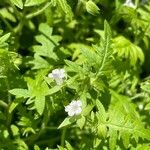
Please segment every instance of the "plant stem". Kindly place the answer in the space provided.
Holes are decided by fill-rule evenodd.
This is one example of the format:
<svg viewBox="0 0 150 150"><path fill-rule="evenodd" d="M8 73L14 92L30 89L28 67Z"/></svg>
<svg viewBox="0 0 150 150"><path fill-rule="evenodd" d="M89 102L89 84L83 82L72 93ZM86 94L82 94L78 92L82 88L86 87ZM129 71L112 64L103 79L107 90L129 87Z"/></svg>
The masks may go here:
<svg viewBox="0 0 150 150"><path fill-rule="evenodd" d="M13 32L13 28L12 27L6 19L1 15L0 16L0 17L2 20L6 25L11 32Z"/></svg>
<svg viewBox="0 0 150 150"><path fill-rule="evenodd" d="M22 16L22 13L21 12L17 10L16 6L9 0L9 3L13 9L15 14L17 14L16 17L17 19L18 17L18 21Z"/></svg>
<svg viewBox="0 0 150 150"><path fill-rule="evenodd" d="M9 83L7 78L5 78L5 81L8 92L7 97L8 95L8 104L12 103L11 102L11 94L9 92L10 88Z"/></svg>
<svg viewBox="0 0 150 150"><path fill-rule="evenodd" d="M45 127L46 130L58 130L58 127Z"/></svg>
<svg viewBox="0 0 150 150"><path fill-rule="evenodd" d="M24 141L28 143L28 145L32 145L32 144L36 142L34 141L37 141L42 134L47 130L58 130L57 127L46 127L42 128L39 132L39 133L32 135L31 136L24 139Z"/></svg>
<svg viewBox="0 0 150 150"><path fill-rule="evenodd" d="M137 99L138 98L142 98L147 97L143 94L138 94L133 97L131 97L131 100Z"/></svg>
<svg viewBox="0 0 150 150"><path fill-rule="evenodd" d="M45 5L40 9L35 12L31 13L26 16L26 19L30 19L40 14L52 4L52 2L47 2L49 3L45 3L47 4Z"/></svg>
<svg viewBox="0 0 150 150"><path fill-rule="evenodd" d="M55 143L55 142L59 141L59 137L57 137L55 138L49 139L37 141L36 144L41 145L46 145L51 143ZM58 149L54 149L52 150L56 150Z"/></svg>
<svg viewBox="0 0 150 150"><path fill-rule="evenodd" d="M48 119L46 119L50 117L50 113L48 108L46 107L43 118L40 131L36 134L32 135L31 136L26 138L25 141L27 141L28 144L31 145L40 138L41 135L45 133L45 132L48 127L46 127L48 122Z"/></svg>
<svg viewBox="0 0 150 150"><path fill-rule="evenodd" d="M25 23L25 19L24 15L25 15L23 11L22 18L20 20L19 24L17 26L14 30L14 32L19 34L20 36L22 32L22 29Z"/></svg>
<svg viewBox="0 0 150 150"><path fill-rule="evenodd" d="M9 112L9 107L11 103L11 94L9 92L10 88L8 79L6 78L5 77L5 81L7 89L8 105L7 110L7 115L6 124L10 137L13 137L10 126L11 124L12 116L13 114Z"/></svg>
<svg viewBox="0 0 150 150"><path fill-rule="evenodd" d="M81 11L84 4L85 6L85 1L81 0L79 0L77 5L76 8L75 13L77 16L81 14Z"/></svg>
<svg viewBox="0 0 150 150"><path fill-rule="evenodd" d="M64 147L65 139L66 132L66 128L65 127L62 131L61 140L61 146Z"/></svg>
<svg viewBox="0 0 150 150"><path fill-rule="evenodd" d="M6 109L8 108L7 102L6 104L4 101L0 100L0 106L1 106Z"/></svg>
<svg viewBox="0 0 150 150"><path fill-rule="evenodd" d="M6 77L5 81L8 93L7 95L8 97L8 106L12 103L11 102L11 94L9 93L10 87L8 81L8 79ZM8 109L10 108L8 107L7 112L7 120L6 124L7 122L7 127L9 127L11 122L12 116L12 114L8 112L10 111Z"/></svg>

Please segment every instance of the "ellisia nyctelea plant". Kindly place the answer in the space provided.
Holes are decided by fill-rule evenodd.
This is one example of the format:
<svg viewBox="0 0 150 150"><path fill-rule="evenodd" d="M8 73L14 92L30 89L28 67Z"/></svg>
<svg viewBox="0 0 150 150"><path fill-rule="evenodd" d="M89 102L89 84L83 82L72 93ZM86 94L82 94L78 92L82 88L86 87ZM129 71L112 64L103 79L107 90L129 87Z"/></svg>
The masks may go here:
<svg viewBox="0 0 150 150"><path fill-rule="evenodd" d="M149 119L150 113L150 1L146 0L46 0L0 0L0 150L150 150L150 123Z"/></svg>

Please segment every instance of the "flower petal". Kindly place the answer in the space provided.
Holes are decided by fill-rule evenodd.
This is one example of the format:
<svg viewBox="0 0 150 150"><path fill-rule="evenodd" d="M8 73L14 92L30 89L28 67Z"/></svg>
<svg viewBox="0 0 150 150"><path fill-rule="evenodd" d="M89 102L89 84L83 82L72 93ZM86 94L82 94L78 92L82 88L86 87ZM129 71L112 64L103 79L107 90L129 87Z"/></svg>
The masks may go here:
<svg viewBox="0 0 150 150"><path fill-rule="evenodd" d="M77 100L73 100L70 104L65 107L65 111L68 112L69 117L70 116L79 115L82 111L82 107L81 109L82 103L82 101L80 100L75 101Z"/></svg>
<svg viewBox="0 0 150 150"><path fill-rule="evenodd" d="M70 116L74 116L75 112L71 110L71 111L68 112L69 117Z"/></svg>
<svg viewBox="0 0 150 150"><path fill-rule="evenodd" d="M70 104L70 106L72 106L76 105L76 101L74 99Z"/></svg>
<svg viewBox="0 0 150 150"><path fill-rule="evenodd" d="M56 78L55 80L57 84L57 85L61 85L63 83L63 79L59 78Z"/></svg>
<svg viewBox="0 0 150 150"><path fill-rule="evenodd" d="M65 76L65 70L63 69L61 69L59 70L60 78L64 78Z"/></svg>
<svg viewBox="0 0 150 150"><path fill-rule="evenodd" d="M53 77L52 73L49 73L48 76L49 78L53 78Z"/></svg>
<svg viewBox="0 0 150 150"><path fill-rule="evenodd" d="M80 108L82 105L82 101L81 100L77 100L77 104Z"/></svg>
<svg viewBox="0 0 150 150"><path fill-rule="evenodd" d="M124 4L123 5L128 7L135 8L137 7L133 4L132 0L126 0Z"/></svg>
<svg viewBox="0 0 150 150"><path fill-rule="evenodd" d="M52 74L58 74L59 73L59 69L54 69L53 71L52 69Z"/></svg>
<svg viewBox="0 0 150 150"><path fill-rule="evenodd" d="M76 115L79 115L82 111L81 107L80 109L79 107L75 112Z"/></svg>
<svg viewBox="0 0 150 150"><path fill-rule="evenodd" d="M70 111L70 106L68 105L69 106L65 106L65 111L68 112Z"/></svg>

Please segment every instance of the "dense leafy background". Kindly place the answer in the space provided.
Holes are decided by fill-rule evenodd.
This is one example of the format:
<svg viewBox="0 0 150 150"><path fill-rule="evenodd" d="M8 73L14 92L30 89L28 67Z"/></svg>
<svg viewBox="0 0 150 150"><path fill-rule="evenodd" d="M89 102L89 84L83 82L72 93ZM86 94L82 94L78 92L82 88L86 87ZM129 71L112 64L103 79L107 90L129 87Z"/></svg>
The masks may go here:
<svg viewBox="0 0 150 150"><path fill-rule="evenodd" d="M26 150L30 149L39 150L57 149L62 150L97 150L102 149L107 150L123 150L127 149L136 150L150 150L150 121L149 117L150 113L150 50L150 2L137 0L133 1L136 6L136 9L124 6L124 0L54 0L0 0L0 150ZM74 99L81 99L83 104L83 110L80 116L68 117L63 107L67 105ZM52 79L48 78L48 73L57 68L64 68L67 74L67 77L62 85L57 85Z"/></svg>

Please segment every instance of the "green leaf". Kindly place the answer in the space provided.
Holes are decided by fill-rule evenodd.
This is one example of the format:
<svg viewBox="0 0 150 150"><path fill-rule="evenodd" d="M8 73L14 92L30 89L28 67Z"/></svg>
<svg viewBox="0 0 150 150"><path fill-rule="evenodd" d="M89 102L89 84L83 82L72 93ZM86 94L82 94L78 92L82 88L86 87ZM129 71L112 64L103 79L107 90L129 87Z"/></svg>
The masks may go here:
<svg viewBox="0 0 150 150"><path fill-rule="evenodd" d="M10 35L10 33L8 33L0 37L0 47L2 52L4 53L4 50L8 50L9 47L7 41L9 39ZM5 53L9 54L8 53L8 52L5 51Z"/></svg>
<svg viewBox="0 0 150 150"><path fill-rule="evenodd" d="M38 44L37 45L33 45L32 47L34 52L35 53L34 58L31 62L30 60L30 64L34 64L33 69L46 68L48 68L50 65L50 61L52 66L56 60L57 62L58 58L58 55L57 57L55 50L54 52L55 48L60 44L58 43L61 39L61 37L56 35L52 35L53 30L52 29L49 25L45 23L41 23L39 26L39 30L40 34L36 36L35 37L36 40Z"/></svg>
<svg viewBox="0 0 150 150"><path fill-rule="evenodd" d="M148 81L141 84L141 89L145 92L150 94L150 81L148 79Z"/></svg>
<svg viewBox="0 0 150 150"><path fill-rule="evenodd" d="M12 3L21 9L23 9L23 4L22 0L10 0Z"/></svg>
<svg viewBox="0 0 150 150"><path fill-rule="evenodd" d="M11 126L11 130L13 134L13 136L18 136L19 134L19 128L16 126L12 124Z"/></svg>
<svg viewBox="0 0 150 150"><path fill-rule="evenodd" d="M122 133L122 135L123 143L127 150L128 146L129 148L130 140L130 134L128 133L124 133L126 132Z"/></svg>
<svg viewBox="0 0 150 150"><path fill-rule="evenodd" d="M34 145L34 150L40 150L39 146L38 145Z"/></svg>
<svg viewBox="0 0 150 150"><path fill-rule="evenodd" d="M82 73L84 73L84 69L81 68L83 67L80 67L76 62L68 61L70 60L65 60L65 63L69 66L68 70L72 72L76 72L84 74Z"/></svg>
<svg viewBox="0 0 150 150"><path fill-rule="evenodd" d="M66 0L56 0L57 2L57 4L65 14L69 19L72 19L73 15L71 8L69 5Z"/></svg>
<svg viewBox="0 0 150 150"><path fill-rule="evenodd" d="M72 118L68 117L66 118L65 118L63 122L59 125L58 129L62 128L71 124L74 122L75 122L75 118L73 116Z"/></svg>
<svg viewBox="0 0 150 150"><path fill-rule="evenodd" d="M110 132L109 145L110 150L116 150L116 144L117 138L118 134L117 136L117 131L115 130L111 130L110 128L109 134Z"/></svg>
<svg viewBox="0 0 150 150"><path fill-rule="evenodd" d="M145 106L145 110L150 110L150 103L149 103Z"/></svg>
<svg viewBox="0 0 150 150"><path fill-rule="evenodd" d="M41 115L43 114L45 107L45 97L40 95L41 96L36 96L35 101L35 107L38 113Z"/></svg>
<svg viewBox="0 0 150 150"><path fill-rule="evenodd" d="M21 139L20 138L16 138L14 141L15 144L19 146L18 147L22 149L27 150L28 148L27 144Z"/></svg>
<svg viewBox="0 0 150 150"><path fill-rule="evenodd" d="M89 66L94 66L97 71L99 67L99 62L100 58L98 54L97 56L97 52L96 54L95 52L92 48L92 50L89 48L85 49L81 49L82 54L86 59Z"/></svg>
<svg viewBox="0 0 150 150"><path fill-rule="evenodd" d="M26 0L24 6L30 6L39 5L45 2L47 0Z"/></svg>
<svg viewBox="0 0 150 150"><path fill-rule="evenodd" d="M83 110L82 114L85 116L86 116L90 113L94 106L95 105L87 105Z"/></svg>
<svg viewBox="0 0 150 150"><path fill-rule="evenodd" d="M57 146L58 148L58 150L67 150L67 149L61 146Z"/></svg>
<svg viewBox="0 0 150 150"><path fill-rule="evenodd" d="M93 142L93 148L95 148L96 149L100 144L102 140L98 138L95 138Z"/></svg>
<svg viewBox="0 0 150 150"><path fill-rule="evenodd" d="M50 90L49 88L48 95L51 95L57 92L61 89L61 86L56 86L52 87Z"/></svg>
<svg viewBox="0 0 150 150"><path fill-rule="evenodd" d="M10 104L9 109L9 113L12 113L15 108L21 103L25 100L24 99L18 98L16 99Z"/></svg>
<svg viewBox="0 0 150 150"><path fill-rule="evenodd" d="M29 62L34 65L32 68L33 69L40 69L49 68L49 63L44 59L42 57L35 53L34 58L34 60Z"/></svg>
<svg viewBox="0 0 150 150"><path fill-rule="evenodd" d="M15 69L14 62L12 62L12 58L11 58L9 50L8 52L7 49L3 48L5 49L2 49L0 48L0 63L1 61L0 70L0 76L4 77L9 75L7 74L10 74L11 71L15 71L13 70ZM3 43L4 44L0 45L0 47L2 46L6 47L7 46Z"/></svg>
<svg viewBox="0 0 150 150"><path fill-rule="evenodd" d="M30 98L28 99L26 104L31 106L30 109L36 109L39 114L42 115L43 111L44 113L45 105L45 98L48 94L49 96L49 88L45 81L44 80L45 75L47 74L47 70L43 70L39 71L36 77L34 78L36 79L26 78L28 86L28 90L30 94Z"/></svg>
<svg viewBox="0 0 150 150"><path fill-rule="evenodd" d="M97 128L97 134L100 139L102 138L106 138L107 132L107 126L103 124L99 124Z"/></svg>
<svg viewBox="0 0 150 150"><path fill-rule="evenodd" d="M73 148L68 141L65 141L66 146L67 150L75 150Z"/></svg>
<svg viewBox="0 0 150 150"><path fill-rule="evenodd" d="M7 19L12 22L16 22L16 18L15 17L9 10L10 9L5 8L1 8L3 9L0 9L0 15L4 17L3 18Z"/></svg>
<svg viewBox="0 0 150 150"><path fill-rule="evenodd" d="M97 117L100 123L101 122L105 122L107 118L107 113L106 115L105 109L100 101L97 99L96 102L96 107L97 107L99 112L97 113Z"/></svg>
<svg viewBox="0 0 150 150"><path fill-rule="evenodd" d="M144 61L144 55L142 49L138 46L130 42L129 40L122 36L119 36L113 39L113 45L114 53L117 53L118 56L124 59L124 57L130 60L130 64L132 65L136 65L136 64L138 61L139 59L142 64Z"/></svg>
<svg viewBox="0 0 150 150"><path fill-rule="evenodd" d="M124 138L125 133L129 139L131 137L133 138L138 142L139 137L143 138L144 139L150 139L150 130L145 128L144 127L143 123L140 119L139 115L136 111L136 107L133 105L128 97L121 95L120 95L113 91L111 91L112 96L111 103L109 110L109 119L107 120L108 121L102 124L106 125L109 129L109 133L110 137L111 137L114 131L119 131L119 134L121 138ZM125 145L128 142L124 142Z"/></svg>
<svg viewBox="0 0 150 150"><path fill-rule="evenodd" d="M1 44L7 41L9 38L11 34L12 33L8 33L6 34L1 37L0 38L0 44Z"/></svg>
<svg viewBox="0 0 150 150"><path fill-rule="evenodd" d="M10 92L8 93L12 93L11 94L16 96L18 98L22 98L20 97L26 98L30 97L29 91L26 89L13 89L8 91Z"/></svg>
<svg viewBox="0 0 150 150"><path fill-rule="evenodd" d="M111 46L111 31L108 23L107 22L106 20L104 23L104 37L102 37L101 41L100 46L96 45L93 45L93 47L99 56L100 57L99 60L100 60L99 65L98 75L97 76L108 73L110 73L111 69L112 57L113 52Z"/></svg>
<svg viewBox="0 0 150 150"><path fill-rule="evenodd" d="M80 117L77 121L77 125L81 128L79 129L82 129L84 125L86 120L84 116L82 114L81 119Z"/></svg>

